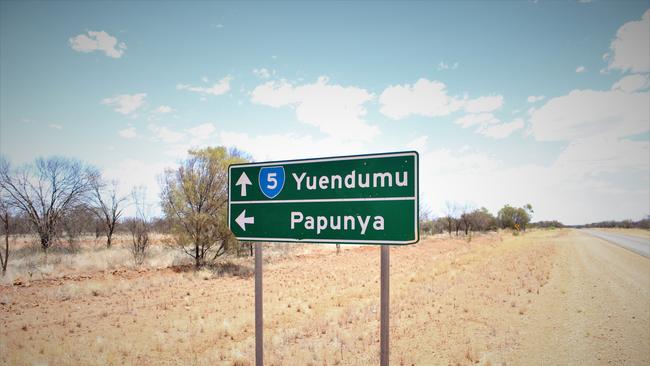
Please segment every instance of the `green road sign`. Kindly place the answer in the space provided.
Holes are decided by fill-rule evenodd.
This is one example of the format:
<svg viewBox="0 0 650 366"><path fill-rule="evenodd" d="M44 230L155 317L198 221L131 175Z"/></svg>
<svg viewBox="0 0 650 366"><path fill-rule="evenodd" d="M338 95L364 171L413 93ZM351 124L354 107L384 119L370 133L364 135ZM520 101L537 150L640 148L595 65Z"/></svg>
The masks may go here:
<svg viewBox="0 0 650 366"><path fill-rule="evenodd" d="M419 241L418 222L418 152L398 152L393 153L231 165L229 169L229 194L228 217L230 229L239 240L260 241L379 244L411 244Z"/></svg>

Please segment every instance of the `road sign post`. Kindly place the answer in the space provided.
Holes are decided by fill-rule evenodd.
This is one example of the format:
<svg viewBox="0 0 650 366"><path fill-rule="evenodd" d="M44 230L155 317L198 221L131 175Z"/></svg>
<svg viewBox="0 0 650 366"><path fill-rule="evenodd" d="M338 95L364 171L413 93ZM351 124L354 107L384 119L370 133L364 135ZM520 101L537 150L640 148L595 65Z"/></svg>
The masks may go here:
<svg viewBox="0 0 650 366"><path fill-rule="evenodd" d="M262 270L262 243L255 243L255 311L255 344L256 366L263 366L263 293Z"/></svg>
<svg viewBox="0 0 650 366"><path fill-rule="evenodd" d="M380 280L381 284L380 285L380 366L389 366L389 309L389 291L390 283L389 279L390 259L390 246L381 246Z"/></svg>
<svg viewBox="0 0 650 366"><path fill-rule="evenodd" d="M389 249L388 245L403 245L416 243L419 239L418 214L418 154L414 152L391 153L230 165L229 170L229 187L228 218L229 228L239 240L266 242L345 243L384 245L381 249L381 284L380 365L387 366L389 357ZM262 256L261 242L255 245L255 316L256 338L256 366L263 365Z"/></svg>

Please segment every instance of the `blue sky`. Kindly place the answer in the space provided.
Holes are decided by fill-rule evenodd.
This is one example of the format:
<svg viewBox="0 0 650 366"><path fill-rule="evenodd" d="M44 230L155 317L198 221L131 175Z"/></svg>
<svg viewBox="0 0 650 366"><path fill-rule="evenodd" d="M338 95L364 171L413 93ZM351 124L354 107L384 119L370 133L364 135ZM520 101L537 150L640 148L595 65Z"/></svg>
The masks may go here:
<svg viewBox="0 0 650 366"><path fill-rule="evenodd" d="M519 205L530 202L535 209L535 219L558 219L571 224L607 219L639 218L650 214L650 95L648 91L650 32L650 2L539 2L300 3L120 2L0 2L0 152L17 165L47 155L73 156L101 167L109 177L120 179L126 192L133 185L147 185L151 204L157 200L157 175L184 157L187 148L220 145L236 146L250 153L257 161L416 149L421 155L421 201L436 214L442 214L447 201L497 210L505 203Z"/></svg>

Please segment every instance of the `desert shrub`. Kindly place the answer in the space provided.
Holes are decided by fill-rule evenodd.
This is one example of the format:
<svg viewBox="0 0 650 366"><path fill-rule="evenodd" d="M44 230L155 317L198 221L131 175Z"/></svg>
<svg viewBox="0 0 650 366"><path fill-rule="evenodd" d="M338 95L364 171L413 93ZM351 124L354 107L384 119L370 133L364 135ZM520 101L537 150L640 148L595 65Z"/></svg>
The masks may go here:
<svg viewBox="0 0 650 366"><path fill-rule="evenodd" d="M150 242L148 223L144 220L135 218L128 220L128 225L132 240L131 247L131 252L135 264L140 265L144 262Z"/></svg>

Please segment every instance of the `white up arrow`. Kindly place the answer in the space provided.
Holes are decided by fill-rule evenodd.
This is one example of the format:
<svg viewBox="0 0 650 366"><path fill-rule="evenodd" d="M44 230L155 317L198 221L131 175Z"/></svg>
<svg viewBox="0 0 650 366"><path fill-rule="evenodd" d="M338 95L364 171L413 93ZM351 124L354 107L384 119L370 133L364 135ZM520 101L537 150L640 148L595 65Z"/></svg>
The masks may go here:
<svg viewBox="0 0 650 366"><path fill-rule="evenodd" d="M252 184L245 172L243 172L235 184L236 185L241 186L241 196L244 197L247 195L246 186L248 185L252 185Z"/></svg>
<svg viewBox="0 0 650 366"><path fill-rule="evenodd" d="M243 210L240 214L235 220L238 225L245 231L246 229L245 225L248 224L254 224L254 217L245 217L246 211L247 210Z"/></svg>

